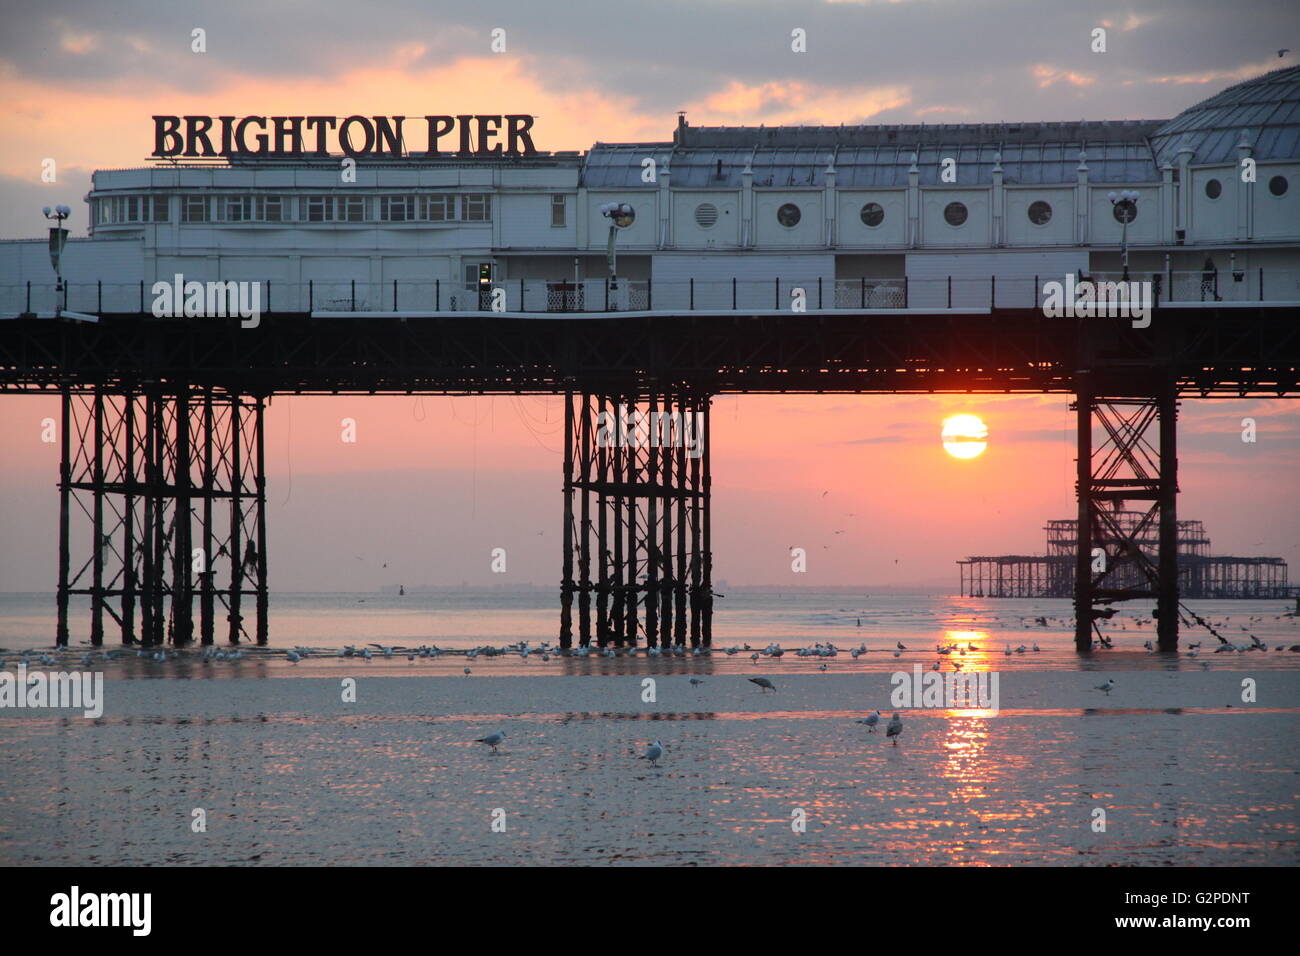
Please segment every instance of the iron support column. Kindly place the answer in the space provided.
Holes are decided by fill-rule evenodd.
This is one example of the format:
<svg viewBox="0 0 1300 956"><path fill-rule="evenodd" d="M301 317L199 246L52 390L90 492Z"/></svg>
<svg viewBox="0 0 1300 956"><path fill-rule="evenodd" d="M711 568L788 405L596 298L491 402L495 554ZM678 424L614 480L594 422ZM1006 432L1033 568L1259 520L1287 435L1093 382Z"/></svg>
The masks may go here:
<svg viewBox="0 0 1300 956"><path fill-rule="evenodd" d="M1160 446L1159 537L1157 603L1157 642L1161 651L1177 651L1179 590L1178 583L1177 467L1177 399L1176 384L1171 380L1163 384L1160 396L1159 418Z"/></svg>

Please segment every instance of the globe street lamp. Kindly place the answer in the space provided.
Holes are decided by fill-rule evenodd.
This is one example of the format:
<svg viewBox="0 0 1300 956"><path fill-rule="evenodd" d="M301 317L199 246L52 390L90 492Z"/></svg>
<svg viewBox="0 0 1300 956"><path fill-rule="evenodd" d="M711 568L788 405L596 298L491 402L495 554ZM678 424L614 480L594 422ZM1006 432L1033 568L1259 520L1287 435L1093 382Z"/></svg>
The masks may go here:
<svg viewBox="0 0 1300 956"><path fill-rule="evenodd" d="M56 317L61 313L59 295L62 292L66 305L66 287L61 275L61 258L69 233L63 226L63 222L71 215L71 209L66 205L57 205L52 211L50 206L43 207L44 217L55 221L57 226L49 228L49 249L52 265L56 273L56 282L55 313Z"/></svg>
<svg viewBox="0 0 1300 956"><path fill-rule="evenodd" d="M1112 203L1114 217L1121 223L1122 229L1121 247L1123 270L1123 279L1127 282L1129 275L1128 248L1127 243L1127 225L1136 218L1139 193L1134 190L1124 190L1119 192L1113 191L1108 192L1108 199Z"/></svg>

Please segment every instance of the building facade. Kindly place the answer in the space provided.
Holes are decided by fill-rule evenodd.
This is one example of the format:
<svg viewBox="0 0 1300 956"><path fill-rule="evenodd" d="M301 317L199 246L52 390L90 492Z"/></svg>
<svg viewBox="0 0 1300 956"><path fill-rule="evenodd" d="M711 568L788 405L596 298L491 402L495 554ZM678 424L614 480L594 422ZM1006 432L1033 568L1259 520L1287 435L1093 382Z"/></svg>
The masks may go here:
<svg viewBox="0 0 1300 956"><path fill-rule="evenodd" d="M803 289L809 309L1037 306L1042 281L1067 275L1116 276L1124 269L1160 284L1164 301L1300 300L1300 68L1286 68L1234 85L1168 121L828 127L691 127L681 115L671 142L595 145L585 152L391 158L357 162L354 181L344 181L339 158L229 158L216 163L167 161L145 168L96 171L87 201L91 237L69 242L63 258L69 308L92 312L137 311L157 280L261 282L264 306L272 311L386 310L439 311L491 308L486 290L501 288L505 310L785 308L794 289ZM53 309L55 278L44 241L0 242L0 315ZM610 204L632 206L631 222L611 227Z"/></svg>

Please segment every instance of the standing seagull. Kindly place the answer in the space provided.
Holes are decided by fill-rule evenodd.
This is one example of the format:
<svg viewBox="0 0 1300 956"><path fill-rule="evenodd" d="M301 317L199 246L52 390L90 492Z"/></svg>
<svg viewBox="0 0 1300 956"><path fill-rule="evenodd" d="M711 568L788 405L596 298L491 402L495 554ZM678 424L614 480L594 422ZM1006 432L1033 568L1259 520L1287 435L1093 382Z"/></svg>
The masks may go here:
<svg viewBox="0 0 1300 956"><path fill-rule="evenodd" d="M893 738L893 746L897 746L897 739L902 730L902 722L899 713L895 712L887 727L887 738Z"/></svg>
<svg viewBox="0 0 1300 956"><path fill-rule="evenodd" d="M1113 679L1108 679L1103 685L1097 685L1094 689L1102 691L1108 696L1111 690L1112 690L1116 683Z"/></svg>
<svg viewBox="0 0 1300 956"><path fill-rule="evenodd" d="M644 759L649 760L652 766L657 767L657 760L662 756L664 748L660 741L657 740L648 746L645 752L639 759Z"/></svg>
<svg viewBox="0 0 1300 956"><path fill-rule="evenodd" d="M492 752L496 753L498 745L505 739L506 735L504 732L496 732L481 738L477 738L476 742L487 744L492 748Z"/></svg>
<svg viewBox="0 0 1300 956"><path fill-rule="evenodd" d="M855 722L868 726L870 732L874 733L881 716L878 710L866 718L858 719Z"/></svg>
<svg viewBox="0 0 1300 956"><path fill-rule="evenodd" d="M759 677L747 679L761 688L765 693L768 688L775 692L776 689L773 683L768 679L764 677Z"/></svg>

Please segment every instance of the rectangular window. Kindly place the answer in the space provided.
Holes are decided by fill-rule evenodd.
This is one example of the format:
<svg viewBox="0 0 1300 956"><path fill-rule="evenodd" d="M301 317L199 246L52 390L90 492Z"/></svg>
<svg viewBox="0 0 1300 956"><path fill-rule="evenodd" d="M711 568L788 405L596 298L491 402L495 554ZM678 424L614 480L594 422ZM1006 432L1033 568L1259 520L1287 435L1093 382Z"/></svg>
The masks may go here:
<svg viewBox="0 0 1300 956"><path fill-rule="evenodd" d="M380 220L399 222L413 221L416 217L416 196L386 196L380 197Z"/></svg>
<svg viewBox="0 0 1300 956"><path fill-rule="evenodd" d="M97 220L99 224L107 224L111 223L111 200L107 198L102 198L97 200L98 216Z"/></svg>
<svg viewBox="0 0 1300 956"><path fill-rule="evenodd" d="M434 222L451 221L455 219L456 201L455 195L449 194L434 194L421 197L421 219Z"/></svg>
<svg viewBox="0 0 1300 956"><path fill-rule="evenodd" d="M154 196L152 199L152 221L157 222L165 222L169 221L169 197L165 196Z"/></svg>
<svg viewBox="0 0 1300 956"><path fill-rule="evenodd" d="M365 197L345 197L338 199L338 214L337 218L341 221L352 222L360 222L366 220L366 202Z"/></svg>
<svg viewBox="0 0 1300 956"><path fill-rule="evenodd" d="M551 227L564 227L566 224L566 197L563 195L552 195L551 200Z"/></svg>
<svg viewBox="0 0 1300 956"><path fill-rule="evenodd" d="M125 197L125 210L126 214L125 221L130 222L137 222L141 221L140 211L141 197Z"/></svg>
<svg viewBox="0 0 1300 956"><path fill-rule="evenodd" d="M209 202L207 196L197 195L182 196L182 222L209 222Z"/></svg>
<svg viewBox="0 0 1300 956"><path fill-rule="evenodd" d="M250 221L253 217L252 201L250 196L229 196L219 201L222 209L221 221L234 222L241 222Z"/></svg>
<svg viewBox="0 0 1300 956"><path fill-rule="evenodd" d="M461 197L461 220L469 222L480 222L491 221L490 194L466 194Z"/></svg>
<svg viewBox="0 0 1300 956"><path fill-rule="evenodd" d="M259 219L269 222L280 222L285 220L285 198L281 196L267 196L259 198Z"/></svg>
<svg viewBox="0 0 1300 956"><path fill-rule="evenodd" d="M311 222L333 221L333 198L326 196L308 196L306 200L306 220Z"/></svg>

